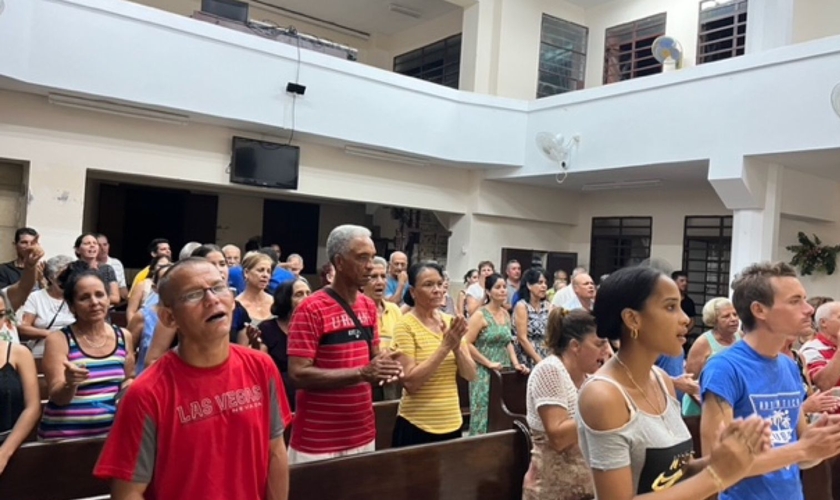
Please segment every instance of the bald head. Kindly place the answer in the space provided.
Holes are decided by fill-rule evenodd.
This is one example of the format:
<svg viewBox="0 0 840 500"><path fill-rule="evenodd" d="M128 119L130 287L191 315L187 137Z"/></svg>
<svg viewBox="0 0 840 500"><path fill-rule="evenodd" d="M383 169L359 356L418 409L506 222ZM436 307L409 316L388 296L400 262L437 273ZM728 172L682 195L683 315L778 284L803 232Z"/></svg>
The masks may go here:
<svg viewBox="0 0 840 500"><path fill-rule="evenodd" d="M396 251L391 254L389 258L389 272L392 276L397 277L402 272L407 270L408 264L408 259L406 254L400 251Z"/></svg>
<svg viewBox="0 0 840 500"><path fill-rule="evenodd" d="M592 300L595 295L595 287L594 282L590 275L585 271L573 276L572 280L573 290L580 299Z"/></svg>
<svg viewBox="0 0 840 500"><path fill-rule="evenodd" d="M218 269L206 259L198 257L190 257L183 260L179 260L176 264L169 268L169 270L160 280L158 284L158 291L161 303L167 307L172 307L177 299L185 292L183 285L184 280L180 279L185 275L189 275L209 269L218 274Z"/></svg>

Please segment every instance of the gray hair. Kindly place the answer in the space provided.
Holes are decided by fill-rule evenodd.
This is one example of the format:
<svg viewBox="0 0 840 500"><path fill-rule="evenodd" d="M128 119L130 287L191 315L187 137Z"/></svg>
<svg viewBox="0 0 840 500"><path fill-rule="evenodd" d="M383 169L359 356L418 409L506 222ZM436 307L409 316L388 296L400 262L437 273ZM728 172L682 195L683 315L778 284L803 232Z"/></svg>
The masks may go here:
<svg viewBox="0 0 840 500"><path fill-rule="evenodd" d="M57 255L46 260L44 270L44 277L48 282L53 283L61 271L67 267L74 259L65 255Z"/></svg>
<svg viewBox="0 0 840 500"><path fill-rule="evenodd" d="M726 307L732 307L732 302L727 297L717 297L709 300L704 306L702 310L702 318L705 325L711 328L714 328L717 322L721 310Z"/></svg>
<svg viewBox="0 0 840 500"><path fill-rule="evenodd" d="M193 251L202 246L202 244L198 242L189 242L184 245L179 254L179 261L187 259L191 257Z"/></svg>
<svg viewBox="0 0 840 500"><path fill-rule="evenodd" d="M301 255L294 253L292 254L291 254L287 257L286 262L289 263L293 261L294 260L299 260L303 263L303 259Z"/></svg>
<svg viewBox="0 0 840 500"><path fill-rule="evenodd" d="M241 254L241 252L240 248L236 245L232 244L228 244L223 247L222 246L222 250L223 254L226 250L230 249L234 249L240 252Z"/></svg>
<svg viewBox="0 0 840 500"><path fill-rule="evenodd" d="M379 266L384 267L387 271L388 265L388 263L385 258L384 258L380 256L375 256L373 260L373 266Z"/></svg>
<svg viewBox="0 0 840 500"><path fill-rule="evenodd" d="M351 241L357 238L370 238L372 234L370 230L362 226L346 224L337 227L332 230L327 238L326 249L329 262L334 263L336 257L345 254L349 249Z"/></svg>
<svg viewBox="0 0 840 500"><path fill-rule="evenodd" d="M821 321L826 319L835 311L837 307L840 307L840 303L831 301L824 304L817 308L816 312L814 316L814 320L815 330L820 331L820 325Z"/></svg>

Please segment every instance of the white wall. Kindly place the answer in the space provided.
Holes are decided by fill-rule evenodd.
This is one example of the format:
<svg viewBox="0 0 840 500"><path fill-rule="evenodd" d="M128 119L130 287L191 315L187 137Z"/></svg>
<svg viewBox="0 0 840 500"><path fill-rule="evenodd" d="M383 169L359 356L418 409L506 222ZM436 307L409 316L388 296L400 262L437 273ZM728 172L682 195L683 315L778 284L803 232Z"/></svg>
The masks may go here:
<svg viewBox="0 0 840 500"><path fill-rule="evenodd" d="M470 268L474 268L481 260L489 260L500 266L502 248L520 248L547 251L568 251L571 228L567 225L547 223L477 215L473 219L472 237L469 252L469 260L463 269L451 269L452 276L462 276ZM450 247L450 258L454 250Z"/></svg>
<svg viewBox="0 0 840 500"><path fill-rule="evenodd" d="M793 42L797 43L840 34L840 0L796 0L794 5L793 34Z"/></svg>
<svg viewBox="0 0 840 500"><path fill-rule="evenodd" d="M544 13L579 24L584 24L584 12L582 8L561 0L501 0L501 23L498 37L499 49L496 73L490 77L496 79L495 94L501 96L529 100L535 99L537 90L539 51L542 17Z"/></svg>
<svg viewBox="0 0 840 500"><path fill-rule="evenodd" d="M327 262L326 249L326 242L330 232L337 226L345 224L352 224L366 226L365 206L361 204L333 203L325 202L320 205L317 265L319 267Z"/></svg>
<svg viewBox="0 0 840 500"><path fill-rule="evenodd" d="M813 240L814 233L821 238L823 244L831 246L840 244L840 225L828 223L824 224L803 221L783 216L780 220L777 252L773 259L789 262L793 254L786 249L787 246L798 245L797 235L799 231L805 232ZM840 269L835 274L830 276L820 273L800 277L808 296L828 296L840 301Z"/></svg>
<svg viewBox="0 0 840 500"><path fill-rule="evenodd" d="M653 216L652 226L651 257L664 259L676 270L682 266L685 216L723 215L731 215L731 211L727 210L716 194L709 186L696 189L662 190L631 190L606 192L582 196L579 203L580 211L578 225L571 230L569 251L578 253L579 264L589 267L592 217L642 216Z"/></svg>

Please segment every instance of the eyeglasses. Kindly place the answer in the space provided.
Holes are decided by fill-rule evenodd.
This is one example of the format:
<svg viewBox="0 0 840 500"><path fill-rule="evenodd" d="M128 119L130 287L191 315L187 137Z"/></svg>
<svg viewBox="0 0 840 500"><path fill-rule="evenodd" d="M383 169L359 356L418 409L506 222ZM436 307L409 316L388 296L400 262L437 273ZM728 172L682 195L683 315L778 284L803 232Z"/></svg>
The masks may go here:
<svg viewBox="0 0 840 500"><path fill-rule="evenodd" d="M187 293L179 297L179 301L190 306L199 304L204 299L207 292L209 291L217 297L228 296L231 292L226 283L219 283L211 287L198 289Z"/></svg>

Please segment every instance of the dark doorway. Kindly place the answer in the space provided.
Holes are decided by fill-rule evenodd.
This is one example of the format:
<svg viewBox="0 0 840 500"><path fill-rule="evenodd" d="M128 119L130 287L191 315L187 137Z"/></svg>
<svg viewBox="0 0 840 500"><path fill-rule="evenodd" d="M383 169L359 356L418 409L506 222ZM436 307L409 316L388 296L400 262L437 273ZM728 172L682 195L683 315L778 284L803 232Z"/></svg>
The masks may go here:
<svg viewBox="0 0 840 500"><path fill-rule="evenodd" d="M189 241L208 243L215 242L217 219L218 197L214 195L197 194L184 190L169 189L127 184L103 184L99 188L99 200L96 230L108 236L111 243L111 254L121 259L127 268L141 268L147 265L150 258L146 247L153 238L167 238L170 242L174 258L183 245Z"/></svg>
<svg viewBox="0 0 840 500"><path fill-rule="evenodd" d="M262 239L264 245L279 244L282 252L281 260L294 253L299 254L303 258L305 267L302 274L318 274L316 269L319 231L320 205L314 204L277 200L265 200L263 210L263 222Z"/></svg>

